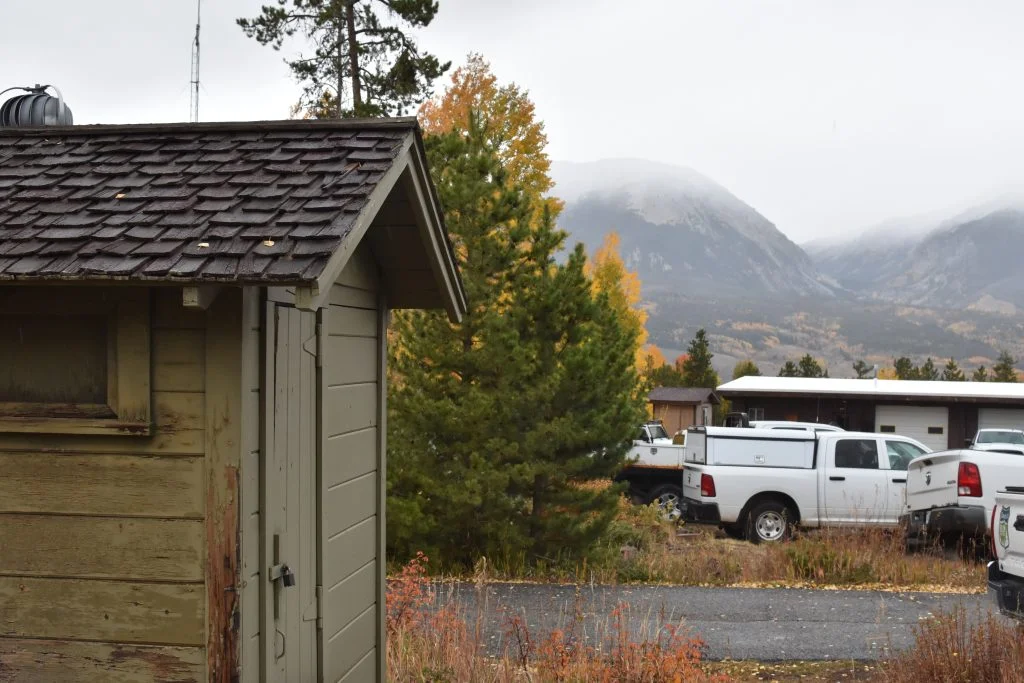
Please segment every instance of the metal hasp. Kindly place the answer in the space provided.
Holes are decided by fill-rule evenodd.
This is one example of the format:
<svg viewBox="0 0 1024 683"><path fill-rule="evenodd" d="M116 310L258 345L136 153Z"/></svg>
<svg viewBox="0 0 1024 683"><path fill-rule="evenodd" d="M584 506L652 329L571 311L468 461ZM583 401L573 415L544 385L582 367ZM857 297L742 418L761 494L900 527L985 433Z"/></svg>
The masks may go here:
<svg viewBox="0 0 1024 683"><path fill-rule="evenodd" d="M24 90L27 94L15 96L0 104L0 127L43 126L69 126L73 124L73 116L69 107L65 104L61 93L55 86L37 84L33 87L27 86L16 86L0 91L0 95L15 90ZM51 96L45 92L51 87L57 96Z"/></svg>

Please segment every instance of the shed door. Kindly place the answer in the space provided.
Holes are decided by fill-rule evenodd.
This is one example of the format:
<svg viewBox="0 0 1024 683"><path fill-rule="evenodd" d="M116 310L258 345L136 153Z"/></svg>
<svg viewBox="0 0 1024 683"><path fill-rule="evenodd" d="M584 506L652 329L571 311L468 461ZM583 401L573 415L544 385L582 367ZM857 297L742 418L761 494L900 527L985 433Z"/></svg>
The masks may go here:
<svg viewBox="0 0 1024 683"><path fill-rule="evenodd" d="M878 405L876 409L876 431L884 433L893 433L917 440L936 451L948 450L948 408L943 406Z"/></svg>
<svg viewBox="0 0 1024 683"><path fill-rule="evenodd" d="M978 429L995 428L1024 429L1024 410L1018 409L996 408L979 408L978 425Z"/></svg>
<svg viewBox="0 0 1024 683"><path fill-rule="evenodd" d="M317 604L317 560L316 411L316 314L299 311L289 306L268 303L267 386L268 414L266 476L262 477L266 499L263 523L264 559L267 571L263 594L265 629L264 656L268 673L266 682L318 681ZM284 564L294 580L270 579L274 566L280 571Z"/></svg>

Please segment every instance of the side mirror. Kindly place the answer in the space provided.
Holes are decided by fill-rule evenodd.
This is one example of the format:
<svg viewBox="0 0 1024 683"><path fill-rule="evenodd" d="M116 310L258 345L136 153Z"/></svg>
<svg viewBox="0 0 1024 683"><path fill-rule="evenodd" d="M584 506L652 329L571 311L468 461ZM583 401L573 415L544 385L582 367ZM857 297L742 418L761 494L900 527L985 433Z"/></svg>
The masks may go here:
<svg viewBox="0 0 1024 683"><path fill-rule="evenodd" d="M972 445L973 441L973 439L971 438L965 438L965 445L966 447L970 447Z"/></svg>

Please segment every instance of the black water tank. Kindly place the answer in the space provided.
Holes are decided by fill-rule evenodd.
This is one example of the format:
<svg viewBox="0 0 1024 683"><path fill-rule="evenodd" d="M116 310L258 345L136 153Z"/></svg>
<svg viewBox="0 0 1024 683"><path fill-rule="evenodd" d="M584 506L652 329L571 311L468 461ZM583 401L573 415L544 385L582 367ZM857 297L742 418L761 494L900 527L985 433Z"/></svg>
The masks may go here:
<svg viewBox="0 0 1024 683"><path fill-rule="evenodd" d="M9 90L26 90L26 94L14 96L0 104L0 127L35 126L65 126L74 124L71 109L65 104L59 91L53 86L36 85L35 87L26 87L10 88ZM57 93L57 97L46 94L46 88L52 88Z"/></svg>

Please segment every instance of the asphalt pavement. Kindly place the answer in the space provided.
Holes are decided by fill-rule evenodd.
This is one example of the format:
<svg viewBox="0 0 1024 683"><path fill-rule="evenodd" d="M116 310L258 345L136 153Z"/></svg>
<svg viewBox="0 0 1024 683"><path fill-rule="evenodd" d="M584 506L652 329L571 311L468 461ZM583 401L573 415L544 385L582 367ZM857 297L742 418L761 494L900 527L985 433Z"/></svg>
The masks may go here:
<svg viewBox="0 0 1024 683"><path fill-rule="evenodd" d="M516 614L523 618L534 641L538 641L556 628L566 629L579 614L576 634L597 643L611 627L610 613L621 603L628 605L629 627L635 635L655 633L662 624L681 623L706 643L706 658L769 661L804 660L872 660L914 644L914 627L923 619L964 606L969 618L976 619L995 611L988 596L903 592L655 586L575 586L493 583L482 589L466 582L441 586L439 599L456 599L471 624L480 619L492 654L500 653L509 634L508 615Z"/></svg>

